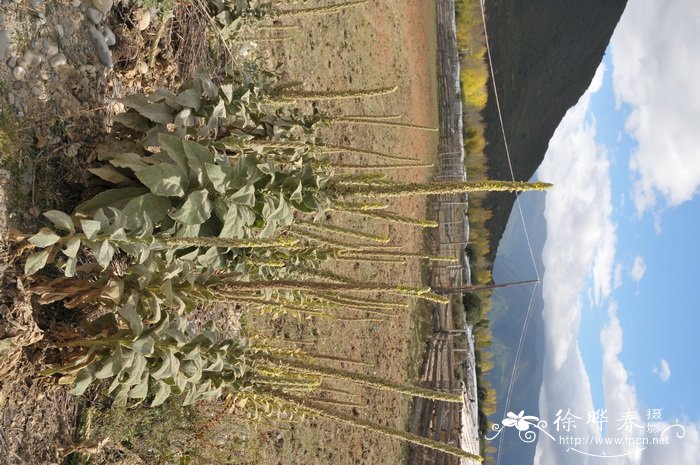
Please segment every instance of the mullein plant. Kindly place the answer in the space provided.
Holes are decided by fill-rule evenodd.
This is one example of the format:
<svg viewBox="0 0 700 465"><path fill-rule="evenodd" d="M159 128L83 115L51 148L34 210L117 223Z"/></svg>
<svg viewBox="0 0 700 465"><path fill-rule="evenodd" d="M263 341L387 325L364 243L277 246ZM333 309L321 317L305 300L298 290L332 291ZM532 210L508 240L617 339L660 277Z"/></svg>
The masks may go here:
<svg viewBox="0 0 700 465"><path fill-rule="evenodd" d="M450 393L435 393L314 364L298 357L235 341L222 343L211 328L195 334L187 327L187 314L202 303L231 301L275 316L286 314L356 320L345 311L370 311L382 318L405 306L407 297L445 303L447 299L426 289L386 283L362 283L321 270L321 263L338 260L402 263L407 260L449 261L453 259L402 250L389 243L389 238L324 223L326 212L335 210L379 220L432 227L435 221L409 218L387 210L391 197L496 190L521 191L548 187L542 183L485 182L410 184L391 181L379 172L343 173L352 166L335 164L333 154L347 152L364 158L400 160L415 168L411 158L364 149L324 144L318 132L329 124L385 124L394 117L329 116L315 109L306 114L294 106L295 101L362 97L392 92L393 88L353 92L311 93L274 83L271 75L246 67L237 73L230 70L215 80L199 72L174 92L158 90L146 96L132 96L122 100L129 110L115 117L114 130L97 155L102 164L89 171L110 185L69 214L55 210L44 213L51 224L27 239L36 250L26 260L25 273L33 276L50 264L59 268L65 277L34 276L32 285L42 304L62 300L67 307L93 310L104 315L86 326L86 337L65 342L62 347L75 355L69 364L56 369L74 382L74 393L81 394L95 379L114 379L108 391L119 404L151 400L152 406L160 403L172 393L183 394L186 403L219 396L224 392L313 411L312 405L298 402L299 383L314 385L323 378L350 381L377 388L448 401L460 401ZM292 388L280 380L302 378ZM408 127L412 130L431 130L423 127ZM270 376L279 376L273 385Z"/></svg>

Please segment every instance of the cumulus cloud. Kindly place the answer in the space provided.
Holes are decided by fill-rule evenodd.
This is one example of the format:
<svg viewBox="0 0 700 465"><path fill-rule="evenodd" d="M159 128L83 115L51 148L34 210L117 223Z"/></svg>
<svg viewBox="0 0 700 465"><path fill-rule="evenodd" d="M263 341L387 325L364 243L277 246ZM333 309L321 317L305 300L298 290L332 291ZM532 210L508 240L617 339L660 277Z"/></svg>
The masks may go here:
<svg viewBox="0 0 700 465"><path fill-rule="evenodd" d="M581 308L580 295L592 276L591 299L596 306L611 293L616 243L616 228L611 219L612 209L610 166L605 148L596 144L596 123L587 119L591 93L602 85L604 69L602 65L593 80L591 89L587 91L576 106L570 109L553 136L543 162L537 172L537 178L553 183L554 187L547 192L544 215L547 223L547 240L543 253L545 276L543 282L544 311L547 351L552 356L555 369L560 369L577 337Z"/></svg>
<svg viewBox="0 0 700 465"><path fill-rule="evenodd" d="M616 228L611 219L612 210L610 168L605 148L596 144L596 123L587 118L591 94L599 89L603 83L605 68L601 66L587 91L576 106L569 110L553 137L544 160L537 173L538 178L555 184L546 194L545 215L547 223L547 241L543 252L544 272L543 286L545 333L544 375L539 404L541 418L553 419L559 409L570 410L580 416L593 409L593 403L590 382L577 341L582 307L580 296L592 277L591 301L600 304L612 291L614 262L616 247ZM538 441L534 464L566 463L572 455L552 441ZM594 425L585 423L578 426L577 434L599 434ZM576 465L584 463L578 455Z"/></svg>
<svg viewBox="0 0 700 465"><path fill-rule="evenodd" d="M642 279L646 272L646 264L642 256L636 256L634 260L629 274L632 280L638 283Z"/></svg>
<svg viewBox="0 0 700 465"><path fill-rule="evenodd" d="M611 41L614 89L618 103L630 104L631 110L626 121L626 128L638 143L629 164L633 179L632 195L638 214L651 210L660 202L669 206L678 205L692 198L700 188L700 157L696 156L699 139L696 122L700 120L700 87L696 84L700 69L700 50L697 46L697 32L700 28L700 3L696 0L637 0L629 2Z"/></svg>
<svg viewBox="0 0 700 465"><path fill-rule="evenodd" d="M652 371L664 382L668 382L671 375L671 371L669 363L664 359L660 359L660 367L653 367Z"/></svg>

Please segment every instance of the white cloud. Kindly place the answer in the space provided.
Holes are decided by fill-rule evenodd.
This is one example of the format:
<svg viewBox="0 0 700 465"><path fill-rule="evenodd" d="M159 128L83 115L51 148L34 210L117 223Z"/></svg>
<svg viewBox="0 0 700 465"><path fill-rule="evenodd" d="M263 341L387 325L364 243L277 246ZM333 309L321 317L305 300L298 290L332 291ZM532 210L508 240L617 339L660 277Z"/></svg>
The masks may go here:
<svg viewBox="0 0 700 465"><path fill-rule="evenodd" d="M631 279L638 283L642 279L646 272L647 266L642 256L636 256L633 263L629 273Z"/></svg>
<svg viewBox="0 0 700 465"><path fill-rule="evenodd" d="M611 41L614 87L618 102L632 105L625 127L638 143L629 164L634 181L632 195L639 215L654 208L661 201L670 206L678 205L692 198L700 189L700 159L697 155L697 148L700 142L696 125L700 118L700 88L697 84L697 77L700 73L700 50L697 33L700 28L700 3L696 0L637 0L629 2Z"/></svg>
<svg viewBox="0 0 700 465"><path fill-rule="evenodd" d="M664 382L668 382L671 375L671 371L669 363L664 359L660 359L660 367L653 367L652 371Z"/></svg>
<svg viewBox="0 0 700 465"><path fill-rule="evenodd" d="M561 368L577 338L581 309L580 295L592 276L591 299L596 306L611 293L616 243L616 228L611 219L612 210L610 168L605 148L596 144L596 122L587 120L591 91L590 89L565 116L550 142L549 149L537 173L538 178L555 184L547 193L544 213L547 223L547 240L543 253L545 273L543 282L544 312L547 352L553 359L554 369ZM601 86L604 68L602 65L593 80L592 91Z"/></svg>
<svg viewBox="0 0 700 465"><path fill-rule="evenodd" d="M570 109L552 138L547 154L537 173L538 178L555 184L546 194L545 215L547 223L547 241L543 252L544 272L543 286L545 333L544 373L539 405L541 418L553 419L559 409L577 411L579 416L593 409L593 403L590 382L577 341L582 307L580 296L592 277L591 301L597 306L612 292L613 271L616 246L616 228L611 220L612 206L610 167L605 148L596 144L596 122L586 120L592 92L600 88L604 77L604 67L600 66L590 88L575 107ZM564 463L572 457L565 449L549 441L538 441L534 464ZM598 432L590 425L579 425L577 433L594 435ZM585 463L577 456L577 465Z"/></svg>
<svg viewBox="0 0 700 465"><path fill-rule="evenodd" d="M614 282L613 286L615 290L618 288L622 285L623 281L623 268L622 264L618 263L615 267L614 272Z"/></svg>

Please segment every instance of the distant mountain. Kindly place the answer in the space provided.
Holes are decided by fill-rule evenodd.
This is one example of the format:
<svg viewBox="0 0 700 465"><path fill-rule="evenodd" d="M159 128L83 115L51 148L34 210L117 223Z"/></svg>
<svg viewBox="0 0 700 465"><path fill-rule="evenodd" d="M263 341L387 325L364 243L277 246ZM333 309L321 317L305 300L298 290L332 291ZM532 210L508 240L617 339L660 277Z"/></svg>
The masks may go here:
<svg viewBox="0 0 700 465"><path fill-rule="evenodd" d="M498 410L496 416L489 419L495 423L501 422L507 412L505 404L516 355L534 284L525 284L517 286L493 290L492 309L490 315L493 338L494 367L488 376L497 392ZM536 290L527 329L524 335L520 358L515 373L511 398L507 409L516 413L523 410L529 415L539 415L539 396L543 378L544 332L542 288L540 284ZM514 208L504 234L494 266L494 279L497 284L534 279L536 276L519 213ZM542 252L546 238L546 225L544 217L545 195L541 193L528 193L521 196L521 202L537 268L541 274L543 269ZM517 431L512 430L501 433L507 435L501 444L501 464L515 464L524 465L532 462L535 451L535 444L525 444L516 437Z"/></svg>
<svg viewBox="0 0 700 465"><path fill-rule="evenodd" d="M626 0L486 0L487 24L494 70L515 179L525 181L531 178L544 157L550 139L567 110L575 104L588 87L603 56L615 27L626 5ZM506 156L492 85L489 83L489 102L484 112L490 179L512 179ZM491 233L492 262L512 208L515 195L507 193L488 194L484 205L495 213L487 225Z"/></svg>

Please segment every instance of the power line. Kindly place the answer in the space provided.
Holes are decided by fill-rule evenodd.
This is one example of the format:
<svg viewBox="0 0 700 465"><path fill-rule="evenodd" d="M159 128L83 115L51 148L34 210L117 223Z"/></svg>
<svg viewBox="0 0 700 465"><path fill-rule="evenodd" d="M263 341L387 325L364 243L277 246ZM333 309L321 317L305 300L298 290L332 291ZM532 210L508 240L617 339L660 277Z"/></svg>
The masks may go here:
<svg viewBox="0 0 700 465"><path fill-rule="evenodd" d="M515 379L515 375L522 351L525 336L534 304L536 292L541 279L535 258L534 253L519 197L516 193L516 203L534 270L537 278L537 282L533 288L525 319L521 333L508 388L505 405L505 412L508 411ZM486 22L484 0L480 0L480 6L488 59L495 102L509 168L512 180L515 181L514 172L499 98L491 51ZM500 465L501 459L503 435L500 435L496 464Z"/></svg>

